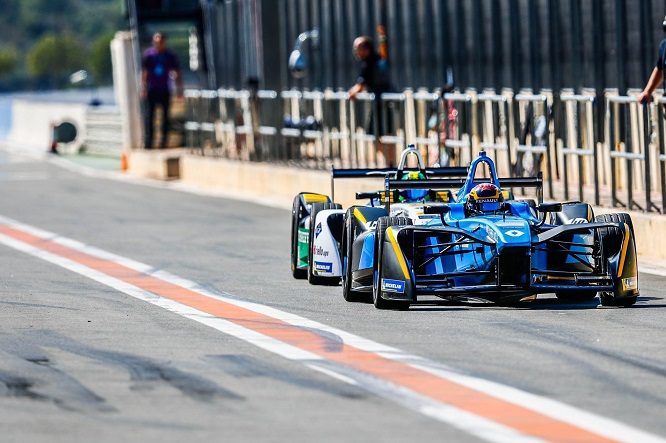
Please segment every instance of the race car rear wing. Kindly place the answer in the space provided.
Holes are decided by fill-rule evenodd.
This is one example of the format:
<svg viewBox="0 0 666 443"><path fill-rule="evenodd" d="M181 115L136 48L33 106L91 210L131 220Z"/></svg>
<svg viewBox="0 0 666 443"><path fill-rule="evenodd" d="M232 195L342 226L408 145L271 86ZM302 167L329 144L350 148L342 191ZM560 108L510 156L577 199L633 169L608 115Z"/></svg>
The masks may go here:
<svg viewBox="0 0 666 443"><path fill-rule="evenodd" d="M331 173L331 198L334 202L335 190L335 179L379 178L393 180L398 179L398 174L412 172L421 172L427 177L435 177L462 178L467 177L468 172L466 167L441 167L437 168L427 168L423 169L415 168L406 168L402 169L396 168L374 168L362 169L358 168L350 169L340 169L332 168ZM428 179L427 183L437 179Z"/></svg>
<svg viewBox="0 0 666 443"><path fill-rule="evenodd" d="M424 180L397 180L386 177L385 182L385 191L388 193L393 190L416 189L442 189L461 188L465 183L467 178L448 178ZM540 171L536 177L499 178L500 188L536 188L537 192L537 198L540 205L543 201L543 177ZM490 182L490 178L480 178L473 180L478 183L485 183Z"/></svg>

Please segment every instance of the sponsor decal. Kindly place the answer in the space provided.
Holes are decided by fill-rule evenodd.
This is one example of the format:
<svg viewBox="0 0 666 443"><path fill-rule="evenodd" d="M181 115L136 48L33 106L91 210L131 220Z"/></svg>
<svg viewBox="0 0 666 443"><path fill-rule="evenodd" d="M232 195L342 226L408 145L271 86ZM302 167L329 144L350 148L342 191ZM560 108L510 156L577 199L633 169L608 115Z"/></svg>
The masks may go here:
<svg viewBox="0 0 666 443"><path fill-rule="evenodd" d="M321 223L318 223L315 229L315 238L317 238L322 231L322 228Z"/></svg>
<svg viewBox="0 0 666 443"><path fill-rule="evenodd" d="M320 246L315 246L313 249L313 255L316 256L328 257L329 255L329 251L326 250Z"/></svg>
<svg viewBox="0 0 666 443"><path fill-rule="evenodd" d="M405 281L400 280L382 279L381 282L381 290L386 292L405 293Z"/></svg>
<svg viewBox="0 0 666 443"><path fill-rule="evenodd" d="M506 231L505 234L511 237L519 237L525 234L524 233L524 232L517 230L508 230L510 231Z"/></svg>
<svg viewBox="0 0 666 443"><path fill-rule="evenodd" d="M588 220L584 218L575 218L568 221L567 224L584 224L588 223Z"/></svg>
<svg viewBox="0 0 666 443"><path fill-rule="evenodd" d="M503 228L522 228L524 225L524 223L516 221L501 221L496 223L497 226Z"/></svg>
<svg viewBox="0 0 666 443"><path fill-rule="evenodd" d="M298 242L301 243L308 243L309 239L308 231L304 230L299 230L298 233Z"/></svg>
<svg viewBox="0 0 666 443"><path fill-rule="evenodd" d="M333 268L333 264L329 262L320 262L314 261L314 266L316 271L321 272L332 273Z"/></svg>
<svg viewBox="0 0 666 443"><path fill-rule="evenodd" d="M623 278L622 280L623 290L630 290L637 289L638 285L638 280L636 276L628 278Z"/></svg>

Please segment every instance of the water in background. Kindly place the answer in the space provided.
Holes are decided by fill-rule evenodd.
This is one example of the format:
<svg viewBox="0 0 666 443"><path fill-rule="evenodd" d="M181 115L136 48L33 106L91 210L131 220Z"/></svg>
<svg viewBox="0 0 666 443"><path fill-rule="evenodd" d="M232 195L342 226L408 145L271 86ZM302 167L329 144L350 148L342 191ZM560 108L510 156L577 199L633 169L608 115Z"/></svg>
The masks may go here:
<svg viewBox="0 0 666 443"><path fill-rule="evenodd" d="M0 94L0 140L6 139L11 129L12 121L12 101L15 99L30 100L46 102L71 103L90 103L92 99L96 99L100 100L102 105L107 106L115 106L115 99L112 87L105 87L94 90L85 89L75 90L34 92L22 92L16 93Z"/></svg>

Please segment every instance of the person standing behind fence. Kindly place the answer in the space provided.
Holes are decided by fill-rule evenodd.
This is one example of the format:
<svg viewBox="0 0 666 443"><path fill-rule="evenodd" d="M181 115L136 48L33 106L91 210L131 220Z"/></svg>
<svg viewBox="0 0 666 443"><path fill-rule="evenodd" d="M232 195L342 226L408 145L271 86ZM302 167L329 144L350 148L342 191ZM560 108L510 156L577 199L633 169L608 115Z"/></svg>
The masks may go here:
<svg viewBox="0 0 666 443"><path fill-rule="evenodd" d="M182 96L183 88L180 66L176 55L166 47L166 36L160 32L153 34L152 42L153 46L144 52L142 60L142 89L141 94L144 102L145 122L145 131L144 148L153 149L154 123L155 111L159 106L162 110L161 133L161 148L167 148L169 125L169 111L171 99L171 77L175 81L177 97Z"/></svg>
<svg viewBox="0 0 666 443"><path fill-rule="evenodd" d="M367 134L374 134L378 139L390 131L390 118L384 119L389 116L384 113L380 97L382 93L390 92L392 88L388 71L388 64L375 49L372 39L366 36L360 36L353 41L353 49L355 57L360 61L360 71L354 86L348 91L350 100L354 100L359 93L365 91L375 94L375 99L366 130ZM383 160L387 165L392 165L395 161L395 146L385 146L377 142L377 164ZM381 159L385 154L386 158Z"/></svg>
<svg viewBox="0 0 666 443"><path fill-rule="evenodd" d="M666 39L663 39L659 46L657 61L646 86L639 97L639 102L642 104L649 103L651 99L653 92L664 79L664 69L666 66ZM665 16L662 26L666 33L666 18Z"/></svg>

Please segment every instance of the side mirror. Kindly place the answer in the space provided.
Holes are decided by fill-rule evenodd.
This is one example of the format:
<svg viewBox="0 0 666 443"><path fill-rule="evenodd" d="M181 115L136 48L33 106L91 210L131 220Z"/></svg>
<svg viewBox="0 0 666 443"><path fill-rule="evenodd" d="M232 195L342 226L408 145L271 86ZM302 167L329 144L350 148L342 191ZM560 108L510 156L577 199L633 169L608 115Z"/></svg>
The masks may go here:
<svg viewBox="0 0 666 443"><path fill-rule="evenodd" d="M562 204L560 203L541 203L543 204L537 206L536 209L540 212L546 213L549 212L561 212L562 210Z"/></svg>

